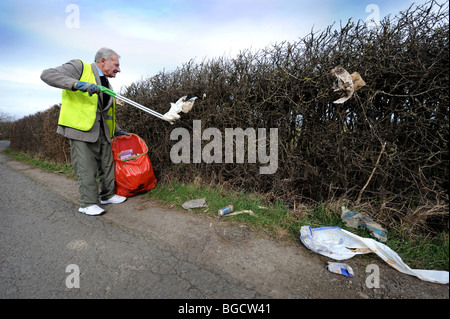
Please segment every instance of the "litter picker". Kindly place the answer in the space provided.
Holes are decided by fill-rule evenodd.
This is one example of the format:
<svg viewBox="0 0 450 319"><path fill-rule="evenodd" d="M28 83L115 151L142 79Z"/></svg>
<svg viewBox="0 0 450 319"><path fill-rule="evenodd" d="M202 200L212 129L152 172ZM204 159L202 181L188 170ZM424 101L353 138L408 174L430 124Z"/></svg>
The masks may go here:
<svg viewBox="0 0 450 319"><path fill-rule="evenodd" d="M163 115L153 110L131 100L115 92L108 88L99 85L100 92L105 93L109 95L125 102L156 117L167 121L173 124L173 121L181 117L177 114L181 112L181 111L185 113L189 112L192 108L195 100L198 97L194 97L186 101L186 96L184 96L175 103L170 103L171 107L169 111Z"/></svg>
<svg viewBox="0 0 450 319"><path fill-rule="evenodd" d="M125 102L142 110L161 119L163 118L163 115L142 105L131 100L123 96L118 94L110 89L99 85L100 92L105 93L109 95Z"/></svg>

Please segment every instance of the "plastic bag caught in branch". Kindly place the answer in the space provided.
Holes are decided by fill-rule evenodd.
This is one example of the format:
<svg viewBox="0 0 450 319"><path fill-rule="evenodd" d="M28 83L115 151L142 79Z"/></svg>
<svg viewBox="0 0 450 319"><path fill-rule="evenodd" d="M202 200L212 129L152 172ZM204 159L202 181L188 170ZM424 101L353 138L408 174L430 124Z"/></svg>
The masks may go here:
<svg viewBox="0 0 450 319"><path fill-rule="evenodd" d="M363 80L358 72L355 72L351 74L341 66L337 66L331 70L331 74L335 76L337 81L333 86L334 92L342 92L346 95L332 103L339 104L343 103L352 97L355 92L362 87L366 85L365 81Z"/></svg>
<svg viewBox="0 0 450 319"><path fill-rule="evenodd" d="M192 108L197 97L194 97L186 101L187 96L183 96L175 103L171 103L170 102L171 106L168 112L163 115L162 119L172 123L176 120L178 120L180 117L179 113L181 112L185 113L189 112Z"/></svg>

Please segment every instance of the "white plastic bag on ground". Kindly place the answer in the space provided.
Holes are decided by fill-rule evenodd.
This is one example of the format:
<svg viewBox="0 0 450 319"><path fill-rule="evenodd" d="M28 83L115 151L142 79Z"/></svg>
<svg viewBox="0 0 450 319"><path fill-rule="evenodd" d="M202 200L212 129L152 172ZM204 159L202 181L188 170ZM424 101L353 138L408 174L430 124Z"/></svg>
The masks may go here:
<svg viewBox="0 0 450 319"><path fill-rule="evenodd" d="M358 254L375 253L391 266L401 272L406 274L415 276L422 280L436 283L449 284L449 271L424 270L412 269L406 265L397 253L384 244L370 238L364 238L347 231L338 227L321 227L312 229L310 226L302 226L300 232L300 239L306 247L315 252L336 260L343 260L351 258Z"/></svg>

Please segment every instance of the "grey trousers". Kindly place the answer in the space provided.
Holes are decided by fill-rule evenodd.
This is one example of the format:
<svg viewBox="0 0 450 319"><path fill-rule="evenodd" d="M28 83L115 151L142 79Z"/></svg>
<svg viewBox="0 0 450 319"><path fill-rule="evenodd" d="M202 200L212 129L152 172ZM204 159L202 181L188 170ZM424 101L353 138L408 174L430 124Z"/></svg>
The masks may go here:
<svg viewBox="0 0 450 319"><path fill-rule="evenodd" d="M69 139L71 151L71 159L74 170L78 178L78 182L80 195L80 207L84 208L98 203L99 199L106 200L110 199L115 193L115 175L111 144L107 140L101 129L98 140L93 143L85 142ZM100 182L100 191L97 179L97 175Z"/></svg>

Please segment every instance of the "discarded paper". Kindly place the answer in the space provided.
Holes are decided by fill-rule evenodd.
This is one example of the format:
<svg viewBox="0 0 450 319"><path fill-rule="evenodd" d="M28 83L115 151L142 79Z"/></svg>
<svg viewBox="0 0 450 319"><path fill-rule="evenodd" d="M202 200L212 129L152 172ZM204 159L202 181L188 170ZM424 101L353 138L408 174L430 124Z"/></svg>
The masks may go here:
<svg viewBox="0 0 450 319"><path fill-rule="evenodd" d="M337 66L331 70L331 74L336 76L337 82L333 86L334 92L343 92L344 96L337 100L332 103L341 104L350 99L357 90L366 85L365 81L363 80L358 72L355 72L351 74L341 66Z"/></svg>
<svg viewBox="0 0 450 319"><path fill-rule="evenodd" d="M189 210L195 208L199 208L208 207L208 205L206 203L206 198L201 198L203 199L198 199L187 201L182 205L183 208Z"/></svg>

